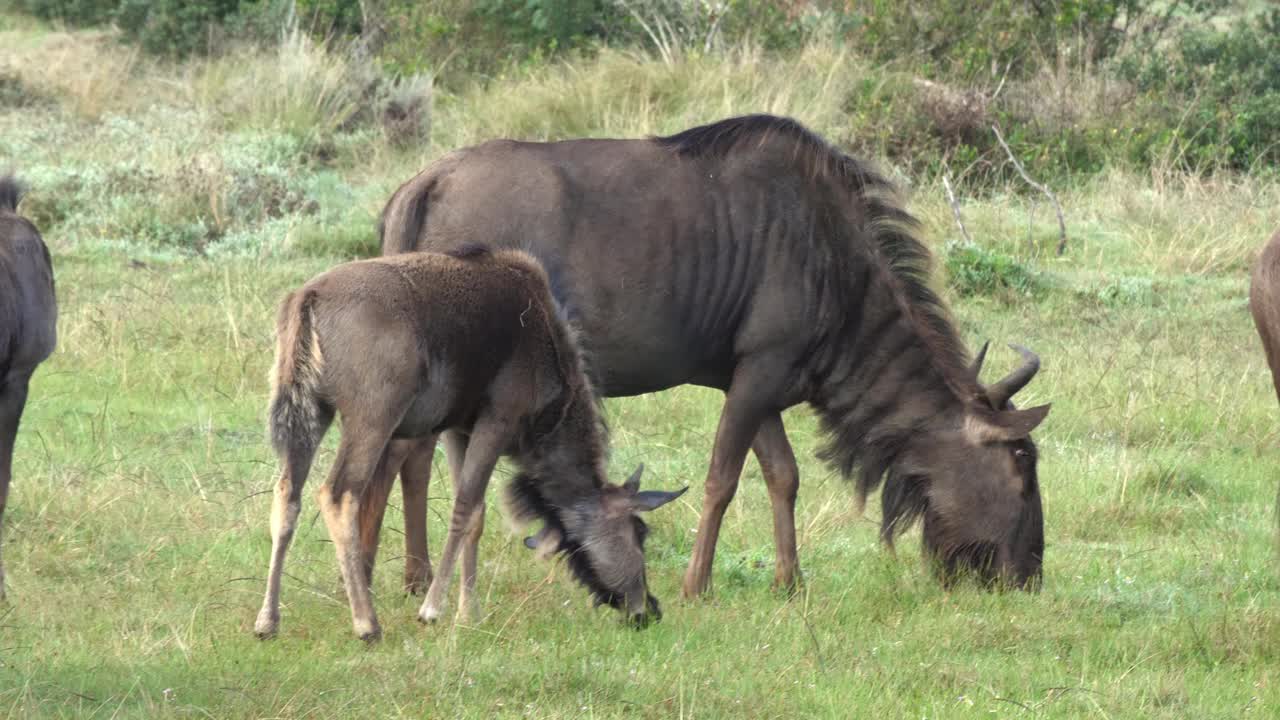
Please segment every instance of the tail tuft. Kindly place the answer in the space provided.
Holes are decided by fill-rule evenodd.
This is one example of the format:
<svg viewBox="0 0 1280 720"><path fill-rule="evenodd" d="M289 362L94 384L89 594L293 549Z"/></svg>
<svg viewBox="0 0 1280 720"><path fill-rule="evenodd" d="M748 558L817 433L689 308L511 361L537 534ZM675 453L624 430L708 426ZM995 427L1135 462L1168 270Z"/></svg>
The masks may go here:
<svg viewBox="0 0 1280 720"><path fill-rule="evenodd" d="M277 354L272 376L272 395L269 411L269 432L272 445L276 452L283 455L290 450L314 450L327 428L329 413L322 399L320 386L323 358L313 328L311 314L315 296L313 291L305 290L289 294L281 304L277 322Z"/></svg>

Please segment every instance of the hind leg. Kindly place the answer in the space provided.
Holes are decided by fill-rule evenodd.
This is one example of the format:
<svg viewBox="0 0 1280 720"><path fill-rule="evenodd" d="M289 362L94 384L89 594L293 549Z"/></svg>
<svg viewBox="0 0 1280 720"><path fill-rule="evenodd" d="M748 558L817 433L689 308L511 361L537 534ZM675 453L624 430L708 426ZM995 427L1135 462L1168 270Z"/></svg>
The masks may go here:
<svg viewBox="0 0 1280 720"><path fill-rule="evenodd" d="M431 477L436 443L436 436L414 441L415 443L405 459L400 472L404 511L405 553L404 585L407 592L417 595L425 592L432 581L432 569L429 557L426 521L429 482Z"/></svg>
<svg viewBox="0 0 1280 720"><path fill-rule="evenodd" d="M255 634L260 638L269 638L277 632L279 621L279 600L284 560L295 531L300 507L301 492L309 473L314 456L314 443L304 440L287 449L273 499L270 523L272 538L272 549L264 601L255 623ZM317 437L322 436L332 419L332 415L322 418Z"/></svg>
<svg viewBox="0 0 1280 720"><path fill-rule="evenodd" d="M11 479L12 457L18 428L26 399L29 375L6 380L0 377L0 405L0 536L2 536L3 520ZM2 542L0 542L0 601L5 600L5 578L2 551Z"/></svg>
<svg viewBox="0 0 1280 720"><path fill-rule="evenodd" d="M318 490L318 499L335 551L351 609L354 630L361 639L372 642L381 636L365 571L361 545L359 519L362 501L384 462L391 431L377 428L375 423L352 418L344 423L344 433L328 482Z"/></svg>
<svg viewBox="0 0 1280 720"><path fill-rule="evenodd" d="M377 471L364 492L361 502L357 521L361 555L366 584L372 587L372 578L378 548L380 532L384 518L390 492L398 468L404 457L397 455L394 441L385 452Z"/></svg>

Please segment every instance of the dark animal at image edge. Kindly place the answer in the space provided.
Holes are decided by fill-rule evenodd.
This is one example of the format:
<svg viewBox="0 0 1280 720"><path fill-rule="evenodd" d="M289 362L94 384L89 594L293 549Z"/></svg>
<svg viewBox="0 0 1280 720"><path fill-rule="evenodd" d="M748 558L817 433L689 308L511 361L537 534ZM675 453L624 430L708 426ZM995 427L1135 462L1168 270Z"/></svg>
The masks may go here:
<svg viewBox="0 0 1280 720"><path fill-rule="evenodd" d="M1267 358L1278 400L1280 400L1280 232L1276 232L1266 245L1255 264L1251 279L1249 302L1251 312ZM1277 517L1280 521L1280 492L1277 496Z"/></svg>
<svg viewBox="0 0 1280 720"><path fill-rule="evenodd" d="M545 275L535 260L520 252L467 246L450 255L423 253L342 264L318 276L285 298L279 310L269 418L270 438L283 464L271 511L272 549L265 598L254 629L261 638L277 633L283 561L297 524L302 490L319 443L336 414L342 418L342 436L328 481L317 493L349 600L356 635L369 641L381 636L369 589L377 536L392 479L382 468L403 464L396 448L431 445L442 431L449 442L454 482L454 505L440 566L418 615L425 622L440 617L458 553L463 557L458 613L474 617L477 556L487 484L499 455L510 455L521 472L507 490L516 522L543 521L537 540L543 553L560 552L597 602L618 608L638 627L661 617L659 602L647 589L643 548L647 528L637 513L657 508L684 492L639 491L640 469L621 487L605 482L606 437L595 394L585 373L572 331L554 307ZM425 545L416 554L425 563Z"/></svg>
<svg viewBox="0 0 1280 720"><path fill-rule="evenodd" d="M27 398L29 382L38 365L52 353L56 344L57 307L51 258L40 234L35 226L16 212L23 188L11 175L0 178L0 534L12 478L12 462L16 437ZM0 557L0 600L5 599L5 577L2 554Z"/></svg>
<svg viewBox="0 0 1280 720"><path fill-rule="evenodd" d="M555 293L579 328L590 371L604 396L629 396L691 383L725 391L694 548L682 585L685 596L697 596L708 588L718 532L750 448L759 461L772 505L776 554L775 583L790 588L798 579L794 514L799 471L781 419L782 410L805 401L817 411L829 440L820 455L855 480L859 503L883 482L881 538L887 543L918 519L923 521L924 546L945 581L970 568L986 581L1038 588L1043 558L1043 524L1032 430L1047 416L1049 405L1018 410L1010 399L1036 375L1040 360L1019 347L1025 362L1007 377L988 386L978 381L983 352L972 362L942 302L927 284L932 256L914 234L918 224L894 199L889 181L792 120L760 115L733 118L661 138L534 143L499 140L452 152L400 187L385 206L379 226L383 255L453 248L480 241L527 251L545 265ZM425 556L425 493L432 447L424 444L403 449L402 479L409 553L405 584L417 590L430 570L415 558Z"/></svg>

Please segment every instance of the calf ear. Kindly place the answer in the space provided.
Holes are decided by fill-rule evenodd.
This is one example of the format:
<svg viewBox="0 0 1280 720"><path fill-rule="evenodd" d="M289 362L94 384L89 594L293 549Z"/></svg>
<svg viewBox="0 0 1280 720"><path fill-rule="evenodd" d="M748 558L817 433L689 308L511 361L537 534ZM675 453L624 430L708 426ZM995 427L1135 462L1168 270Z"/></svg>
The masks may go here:
<svg viewBox="0 0 1280 720"><path fill-rule="evenodd" d="M1017 440L1027 438L1034 428L1044 420L1052 406L1047 404L1023 410L987 411L983 410L971 411L966 420L965 431L974 442L985 443Z"/></svg>
<svg viewBox="0 0 1280 720"><path fill-rule="evenodd" d="M629 478L623 483L623 488L633 493L639 492L640 479L644 469L644 464L640 463Z"/></svg>
<svg viewBox="0 0 1280 720"><path fill-rule="evenodd" d="M633 507L635 511L651 511L660 507L678 498L688 490L688 485L680 490L672 492L662 491L646 491L638 492L632 499Z"/></svg>

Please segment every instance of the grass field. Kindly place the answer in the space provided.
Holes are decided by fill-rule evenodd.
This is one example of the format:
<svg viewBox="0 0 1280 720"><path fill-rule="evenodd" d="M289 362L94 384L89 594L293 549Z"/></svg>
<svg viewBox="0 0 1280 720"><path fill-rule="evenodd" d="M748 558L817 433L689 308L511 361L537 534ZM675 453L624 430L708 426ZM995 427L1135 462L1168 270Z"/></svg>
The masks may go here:
<svg viewBox="0 0 1280 720"><path fill-rule="evenodd" d="M391 188L443 149L491 134L640 134L754 109L786 112L827 131L839 116L809 72L773 79L733 65L743 87L710 99L661 67L619 57L521 93L512 85L442 100L429 147L397 151L373 132L319 142L271 108L256 120L221 114L230 92L209 67L146 67L121 50L5 18L0 32L0 166L13 163L35 187L22 208L42 222L54 251L61 308L59 350L37 374L19 442L3 541L11 601L0 607L0 712L17 717L511 717L1266 718L1280 714L1280 585L1275 537L1278 406L1246 306L1248 263L1280 221L1280 184L1249 177L1189 178L1173 172L1113 172L1061 190L1072 239L1064 258L1027 250L1054 244L1057 226L1046 203L1007 193L962 204L981 257L1009 258L1028 279L1024 290L999 287L1010 272L971 261L963 267L995 286L973 294L954 281L946 290L966 340L994 342L987 373L999 376L1016 361L1001 343L1026 343L1045 361L1024 402L1055 404L1037 435L1047 534L1044 592L1037 595L941 589L922 567L914 532L893 558L877 545L877 503L857 517L849 487L813 457L821 437L807 408L785 417L803 473L798 519L804 588L790 600L770 590L773 560L769 508L757 465L750 461L721 537L711 597L694 603L678 599L679 580L692 546L720 397L694 388L608 403L615 480L643 460L650 487L693 486L688 495L653 516L648 573L666 618L643 633L627 629L554 566L533 562L491 498L479 579L485 615L476 625L416 623L418 600L399 591L401 513L389 511L374 592L385 639L370 648L354 640L331 546L309 489L287 570L281 634L268 643L251 636L270 549L267 522L275 463L262 428L275 303L304 279L373 245L372 219ZM939 184L914 184L909 199L940 256L958 235ZM438 552L451 499L440 459L429 505L433 552ZM539 93L560 98L554 127L496 118L506 97L522 97L510 113L547 118ZM309 487L323 481L337 433L331 432ZM119 84L79 82L86 67ZM616 85L632 77L635 106ZM679 110L645 117L665 102Z"/></svg>

